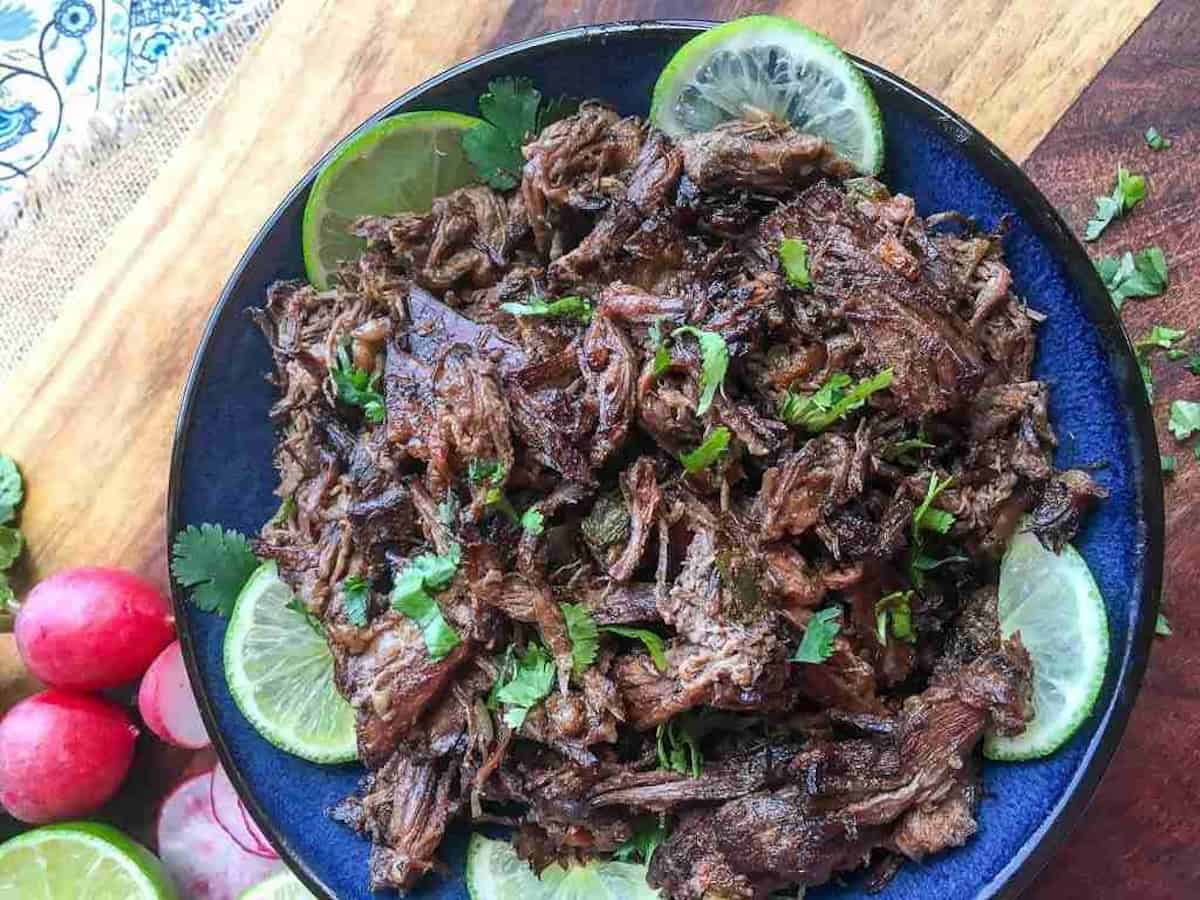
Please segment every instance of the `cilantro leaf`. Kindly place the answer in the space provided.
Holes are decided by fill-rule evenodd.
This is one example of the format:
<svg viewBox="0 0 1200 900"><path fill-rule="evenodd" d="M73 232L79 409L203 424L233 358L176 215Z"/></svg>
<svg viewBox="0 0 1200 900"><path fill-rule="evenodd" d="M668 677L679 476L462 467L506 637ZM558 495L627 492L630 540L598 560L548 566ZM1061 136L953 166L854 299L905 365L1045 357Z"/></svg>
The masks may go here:
<svg viewBox="0 0 1200 900"><path fill-rule="evenodd" d="M1120 311L1127 299L1153 297L1162 294L1169 285L1168 269L1164 253L1159 246L1149 246L1136 254L1126 251L1119 260L1112 256L1105 256L1093 262L1115 306Z"/></svg>
<svg viewBox="0 0 1200 900"><path fill-rule="evenodd" d="M553 660L544 648L536 642L530 642L521 656L512 660L507 672L503 670L492 695L494 705L503 704L507 706L504 716L505 722L514 730L521 727L529 710L549 694L556 677L556 670Z"/></svg>
<svg viewBox="0 0 1200 900"><path fill-rule="evenodd" d="M811 287L811 281L808 266L808 249L806 244L802 239L786 238L780 242L778 253L781 262L789 285L794 288L801 289L807 289Z"/></svg>
<svg viewBox="0 0 1200 900"><path fill-rule="evenodd" d="M519 523L524 531L532 535L538 536L544 533L544 516L542 512L535 507L530 507L520 517Z"/></svg>
<svg viewBox="0 0 1200 900"><path fill-rule="evenodd" d="M672 338L685 334L695 337L700 346L702 358L702 370L700 382L701 393L696 410L697 415L704 415L710 407L717 390L723 387L729 361L729 350L723 337L718 333L701 330L692 326L683 326L672 331Z"/></svg>
<svg viewBox="0 0 1200 900"><path fill-rule="evenodd" d="M23 483L21 475L15 461L4 454L0 454L0 525L8 523L15 517L15 513L23 498Z"/></svg>
<svg viewBox="0 0 1200 900"><path fill-rule="evenodd" d="M223 616L230 615L240 590L259 564L246 537L236 531L225 529L218 525L206 523L198 527L190 526L176 536L171 553L171 573L179 584L190 589L190 601L204 612L216 612Z"/></svg>
<svg viewBox="0 0 1200 900"><path fill-rule="evenodd" d="M1150 126L1144 133L1144 138L1147 145L1151 150L1160 151L1170 148L1172 142L1162 136L1154 126Z"/></svg>
<svg viewBox="0 0 1200 900"><path fill-rule="evenodd" d="M953 524L956 517L950 513L932 508L932 502L954 481L952 476L943 481L939 480L936 472L931 472L926 494L922 502L913 513L913 529L914 543L919 543L919 535L923 529L945 534Z"/></svg>
<svg viewBox="0 0 1200 900"><path fill-rule="evenodd" d="M15 593L7 576L4 572L0 572L0 612L14 612L16 598Z"/></svg>
<svg viewBox="0 0 1200 900"><path fill-rule="evenodd" d="M343 597L342 607L348 621L359 627L365 627L368 623L369 595L369 588L365 579L360 576L351 576L343 581L342 585Z"/></svg>
<svg viewBox="0 0 1200 900"><path fill-rule="evenodd" d="M670 367L672 361L670 352L666 345L661 329L662 318L654 320L649 329L648 333L653 351L653 376L658 377Z"/></svg>
<svg viewBox="0 0 1200 900"><path fill-rule="evenodd" d="M695 474L703 470L715 462L727 452L731 434L730 430L724 426L719 426L710 432L700 446L695 449L680 456L680 461L689 474Z"/></svg>
<svg viewBox="0 0 1200 900"><path fill-rule="evenodd" d="M911 607L910 603L914 591L907 590L889 593L881 598L875 605L876 623L876 635L881 645L887 643L888 627L889 619L891 624L891 633L895 638L910 642L915 642L915 633L912 626Z"/></svg>
<svg viewBox="0 0 1200 900"><path fill-rule="evenodd" d="M579 296L572 295L548 302L540 298L531 298L529 303L502 303L499 308L503 311L518 317L563 317L574 318L584 323L590 322L593 316L593 307L589 300Z"/></svg>
<svg viewBox="0 0 1200 900"><path fill-rule="evenodd" d="M601 626L599 631L637 640L642 642L649 654L656 668L660 671L666 671L668 665L665 653L664 642L659 635L648 629L616 625L612 626Z"/></svg>
<svg viewBox="0 0 1200 900"><path fill-rule="evenodd" d="M507 466L499 460L483 459L471 459L468 464L468 480L473 484L486 484L497 485L502 484L507 475Z"/></svg>
<svg viewBox="0 0 1200 900"><path fill-rule="evenodd" d="M1164 614L1158 613L1156 620L1155 631L1157 636L1167 637L1171 636L1173 632L1168 619Z"/></svg>
<svg viewBox="0 0 1200 900"><path fill-rule="evenodd" d="M1120 217L1129 212L1144 199L1146 191L1145 176L1133 175L1122 166L1118 165L1116 184L1110 196L1095 198L1096 209L1092 218L1088 221L1085 231L1085 241L1095 241L1114 219Z"/></svg>
<svg viewBox="0 0 1200 900"><path fill-rule="evenodd" d="M1176 473L1177 461L1175 455L1160 455L1160 466L1163 473L1169 475Z"/></svg>
<svg viewBox="0 0 1200 900"><path fill-rule="evenodd" d="M432 594L448 587L457 572L460 559L460 548L456 543L446 555L423 554L411 560L395 580L390 596L391 606L414 621L420 629L430 656L435 661L443 659L461 642L461 638L450 624L446 622L437 603Z"/></svg>
<svg viewBox="0 0 1200 900"><path fill-rule="evenodd" d="M22 551L24 543L23 535L18 529L6 526L0 526L0 571L9 569L20 555Z"/></svg>
<svg viewBox="0 0 1200 900"><path fill-rule="evenodd" d="M489 82L487 91L479 98L479 110L484 121L471 129L461 138L464 152L479 176L485 183L498 190L508 190L519 183L525 160L521 151L522 144L539 130L538 109L542 96L527 78L503 77Z"/></svg>
<svg viewBox="0 0 1200 900"><path fill-rule="evenodd" d="M661 768L698 778L702 770L702 756L696 736L680 716L658 726L656 738L658 761Z"/></svg>
<svg viewBox="0 0 1200 900"><path fill-rule="evenodd" d="M384 399L377 389L380 376L355 367L352 363L349 354L349 340L343 340L337 349L335 362L330 371L340 401L348 405L361 407L368 420L377 424L383 422L385 417Z"/></svg>
<svg viewBox="0 0 1200 900"><path fill-rule="evenodd" d="M1191 401L1177 400L1170 404L1168 427L1177 440L1184 440L1200 429L1200 403Z"/></svg>
<svg viewBox="0 0 1200 900"><path fill-rule="evenodd" d="M862 407L869 396L889 386L893 379L893 369L887 368L873 376L853 384L849 375L839 372L832 374L816 392L806 396L787 392L779 405L778 416L786 423L799 426L811 433L818 433L853 411Z"/></svg>
<svg viewBox="0 0 1200 900"><path fill-rule="evenodd" d="M572 659L574 672L579 675L594 663L598 650L599 643L598 628L588 608L580 604L562 603L561 607L568 634L572 644Z"/></svg>
<svg viewBox="0 0 1200 900"><path fill-rule="evenodd" d="M641 816L635 823L633 836L617 848L612 855L615 860L626 862L640 861L648 864L657 848L667 839L668 831L664 818L660 816Z"/></svg>
<svg viewBox="0 0 1200 900"><path fill-rule="evenodd" d="M888 461L897 461L906 463L910 465L917 465L916 461L910 456L911 452L927 449L934 449L935 445L918 436L914 438L906 438L889 444L882 452L883 458Z"/></svg>
<svg viewBox="0 0 1200 900"><path fill-rule="evenodd" d="M821 664L833 654L833 642L840 630L841 609L837 607L827 607L814 613L807 625L801 642L795 654L791 657L792 661L814 664Z"/></svg>

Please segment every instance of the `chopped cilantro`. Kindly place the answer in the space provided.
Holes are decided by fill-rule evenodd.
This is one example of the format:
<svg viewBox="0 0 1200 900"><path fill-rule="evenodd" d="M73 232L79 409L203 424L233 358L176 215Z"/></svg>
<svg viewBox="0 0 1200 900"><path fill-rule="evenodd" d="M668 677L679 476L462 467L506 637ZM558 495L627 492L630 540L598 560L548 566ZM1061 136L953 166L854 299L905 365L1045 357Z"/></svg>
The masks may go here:
<svg viewBox="0 0 1200 900"><path fill-rule="evenodd" d="M661 330L662 318L655 320L649 328L648 333L653 351L653 375L657 377L665 372L671 366L671 355Z"/></svg>
<svg viewBox="0 0 1200 900"><path fill-rule="evenodd" d="M5 524L13 520L17 509L23 498L23 481L19 470L14 460L4 454L0 454L0 524Z"/></svg>
<svg viewBox="0 0 1200 900"><path fill-rule="evenodd" d="M572 295L548 302L539 298L531 298L529 303L504 303L499 306L501 310L517 317L565 317L574 318L585 323L590 321L593 315L593 306L586 298Z"/></svg>
<svg viewBox="0 0 1200 900"><path fill-rule="evenodd" d="M229 616L242 587L259 564L246 537L236 531L224 529L217 525L208 523L198 526L190 526L176 536L172 549L171 573L180 585L191 589L190 598L193 604L203 611Z"/></svg>
<svg viewBox="0 0 1200 900"><path fill-rule="evenodd" d="M20 555L24 545L24 539L22 534L18 529L7 526L0 526L0 571L9 569Z"/></svg>
<svg viewBox="0 0 1200 900"><path fill-rule="evenodd" d="M1176 471L1177 461L1175 455L1160 455L1160 465L1161 469L1164 474L1174 474Z"/></svg>
<svg viewBox="0 0 1200 900"><path fill-rule="evenodd" d="M871 377L852 384L850 376L841 372L833 373L816 392L806 396L788 392L780 403L778 413L783 422L802 427L810 433L820 432L848 414L862 407L869 396L889 386L893 379L893 369L887 368Z"/></svg>
<svg viewBox="0 0 1200 900"><path fill-rule="evenodd" d="M1200 462L1200 443L1193 446L1193 458Z"/></svg>
<svg viewBox="0 0 1200 900"><path fill-rule="evenodd" d="M1144 138L1147 145L1151 150L1160 151L1170 148L1172 142L1162 136L1154 126L1150 126L1144 133Z"/></svg>
<svg viewBox="0 0 1200 900"><path fill-rule="evenodd" d="M660 671L666 671L668 665L662 638L657 634L647 629L625 626L617 626L602 626L598 629L602 632L609 633L641 641L648 652L656 668Z"/></svg>
<svg viewBox="0 0 1200 900"><path fill-rule="evenodd" d="M1155 626L1155 632L1157 636L1167 637L1171 636L1173 632L1168 619L1164 614L1158 613Z"/></svg>
<svg viewBox="0 0 1200 900"><path fill-rule="evenodd" d="M1195 375L1200 375L1200 354L1192 354L1185 365L1189 372Z"/></svg>
<svg viewBox="0 0 1200 900"><path fill-rule="evenodd" d="M450 624L446 622L436 601L432 595L448 587L457 572L461 555L459 546L455 543L446 555L423 554L412 559L396 578L390 596L391 606L414 621L420 629L431 658L436 661L444 658L461 642L461 638Z"/></svg>
<svg viewBox="0 0 1200 900"><path fill-rule="evenodd" d="M1166 354L1167 358L1172 361L1177 361L1188 356L1188 351L1180 348L1173 348L1168 350Z"/></svg>
<svg viewBox="0 0 1200 900"><path fill-rule="evenodd" d="M935 445L918 436L914 438L906 438L889 444L882 452L883 458L888 461L897 461L916 466L917 461L911 454L915 451L926 449L934 449Z"/></svg>
<svg viewBox="0 0 1200 900"><path fill-rule="evenodd" d="M504 714L504 721L514 730L521 727L529 710L548 695L552 688L556 674L554 662L546 650L537 642L530 642L521 656L513 658L501 673L492 695L492 706L503 704L507 707Z"/></svg>
<svg viewBox="0 0 1200 900"><path fill-rule="evenodd" d="M384 399L377 389L380 376L355 367L351 361L349 354L349 339L340 342L336 355L335 362L330 371L340 401L349 405L360 407L369 421L378 424L385 420L385 410Z"/></svg>
<svg viewBox="0 0 1200 900"><path fill-rule="evenodd" d="M519 523L524 531L535 536L541 535L544 531L544 516L542 512L534 507L530 507L520 517Z"/></svg>
<svg viewBox="0 0 1200 900"><path fill-rule="evenodd" d="M599 642L598 629L595 621L587 607L581 604L562 603L561 607L568 634L572 644L572 662L574 672L579 675L594 663L598 650Z"/></svg>
<svg viewBox="0 0 1200 900"><path fill-rule="evenodd" d="M1121 217L1132 210L1145 197L1146 185L1144 176L1133 175L1122 166L1118 165L1116 184L1110 196L1095 198L1096 209L1092 218L1088 221L1085 232L1085 241L1095 241L1114 219Z"/></svg>
<svg viewBox="0 0 1200 900"><path fill-rule="evenodd" d="M920 544L920 534L924 529L944 534L952 527L956 517L948 512L933 508L931 503L954 481L952 476L943 481L939 480L936 472L931 472L926 494L922 502L913 513L913 535L914 545Z"/></svg>
<svg viewBox="0 0 1200 900"><path fill-rule="evenodd" d="M1176 400L1170 404L1168 427L1177 440L1184 440L1200 429L1200 403L1182 400Z"/></svg>
<svg viewBox="0 0 1200 900"><path fill-rule="evenodd" d="M911 603L913 591L907 590L888 593L875 604L876 624L876 634L881 644L887 644L888 626L890 620L892 636L900 640L915 642L915 633L912 626Z"/></svg>
<svg viewBox="0 0 1200 900"><path fill-rule="evenodd" d="M359 627L364 627L368 624L369 588L365 579L360 576L352 576L345 579L342 584L343 598L342 609L350 623Z"/></svg>
<svg viewBox="0 0 1200 900"><path fill-rule="evenodd" d="M16 599L14 591L5 572L0 572L0 612L4 612L11 613L15 612Z"/></svg>
<svg viewBox="0 0 1200 900"><path fill-rule="evenodd" d="M780 242L778 253L781 262L789 285L794 288L801 289L807 289L811 287L810 273L808 267L808 249L806 244L802 239L786 238Z"/></svg>
<svg viewBox="0 0 1200 900"><path fill-rule="evenodd" d="M523 166L522 144L540 131L541 127L564 113L562 102L545 106L539 116L542 95L527 78L504 77L489 82L487 91L479 98L479 110L484 121L467 132L461 140L464 152L481 179L495 189L506 190L516 186L520 179Z"/></svg>
<svg viewBox="0 0 1200 900"><path fill-rule="evenodd" d="M710 407L717 390L722 389L729 362L729 350L723 337L718 333L701 330L692 326L683 326L672 331L672 338L685 334L692 336L699 342L702 358L702 370L700 382L701 394L696 411L698 415L704 415Z"/></svg>
<svg viewBox="0 0 1200 900"><path fill-rule="evenodd" d="M497 485L502 484L507 475L507 466L499 460L485 459L471 459L468 464L468 480L473 484L477 485L482 484Z"/></svg>
<svg viewBox="0 0 1200 900"><path fill-rule="evenodd" d="M821 664L833 654L833 642L840 630L841 609L837 607L828 607L815 612L808 622L800 644L795 654L791 657L792 661L814 664Z"/></svg>
<svg viewBox="0 0 1200 900"><path fill-rule="evenodd" d="M1172 348L1175 342L1186 335L1186 331L1172 328L1161 325L1154 325L1148 333L1144 335L1135 342L1135 348L1139 351L1150 350L1155 348L1168 350Z"/></svg>
<svg viewBox="0 0 1200 900"><path fill-rule="evenodd" d="M1165 255L1159 246L1151 246L1135 253L1127 251L1121 257L1105 256L1093 262L1116 308L1121 310L1126 300L1132 298L1145 298L1157 296L1163 293L1169 284L1169 275Z"/></svg>
<svg viewBox="0 0 1200 900"><path fill-rule="evenodd" d="M680 461L689 474L696 474L711 465L727 452L731 434L730 430L724 426L719 426L710 432L700 446L695 449L680 456Z"/></svg>
<svg viewBox="0 0 1200 900"><path fill-rule="evenodd" d="M619 861L649 863L656 850L667 838L668 831L664 817L660 816L641 816L634 823L634 834L614 851L613 858Z"/></svg>
<svg viewBox="0 0 1200 900"><path fill-rule="evenodd" d="M702 756L697 738L684 717L676 717L658 726L656 738L658 761L661 768L698 778L702 770Z"/></svg>

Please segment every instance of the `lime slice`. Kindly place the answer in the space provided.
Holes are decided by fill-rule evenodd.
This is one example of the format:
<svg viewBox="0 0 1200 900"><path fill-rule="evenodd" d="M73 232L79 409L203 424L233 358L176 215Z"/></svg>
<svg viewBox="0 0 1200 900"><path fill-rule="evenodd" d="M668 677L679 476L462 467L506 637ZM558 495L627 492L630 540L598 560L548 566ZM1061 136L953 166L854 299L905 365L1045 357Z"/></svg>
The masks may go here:
<svg viewBox="0 0 1200 900"><path fill-rule="evenodd" d="M302 230L303 252L308 279L320 289L328 289L330 276L339 261L356 259L365 248L365 241L348 233L352 221L360 216L429 211L433 198L478 180L461 147L462 135L482 121L476 118L442 110L401 114L382 120L346 143L319 173L306 202Z"/></svg>
<svg viewBox="0 0 1200 900"><path fill-rule="evenodd" d="M289 871L285 870L249 889L240 896L239 900L315 900L314 895Z"/></svg>
<svg viewBox="0 0 1200 900"><path fill-rule="evenodd" d="M473 834L467 852L466 881L470 900L661 900L660 893L646 884L646 866L617 862L597 862L565 869L555 863L547 868L539 879L528 863L520 859L510 843Z"/></svg>
<svg viewBox="0 0 1200 900"><path fill-rule="evenodd" d="M277 748L318 764L351 761L357 757L353 710L334 686L333 659L326 641L301 613L287 607L293 592L279 577L274 561L262 564L252 575L240 593L225 636L224 663L227 682L236 704L256 730Z"/></svg>
<svg viewBox="0 0 1200 900"><path fill-rule="evenodd" d="M47 900L73 900L84 895L91 900L174 900L178 895L159 860L146 849L110 826L88 822L74 822L42 827L22 834L0 845L0 898L43 898Z"/></svg>
<svg viewBox="0 0 1200 900"><path fill-rule="evenodd" d="M785 17L754 15L732 21L698 35L677 51L660 75L653 93L650 120L671 137L708 130L728 120L769 114L790 123L799 130L826 138L838 153L864 174L876 174L882 166L884 141L880 111L865 78L854 63L829 39Z"/></svg>
<svg viewBox="0 0 1200 900"><path fill-rule="evenodd" d="M1068 544L1059 555L1045 549L1033 534L1021 532L1012 539L1002 563L999 586L999 615L1002 634L1008 636L1018 633L1034 665L1033 705L1035 715L1021 735L1015 737L985 736L984 755L995 760L1026 760L1046 756L1061 747L1077 730L1093 709L1103 683L1109 651L1109 638L1105 604L1084 559Z"/></svg>

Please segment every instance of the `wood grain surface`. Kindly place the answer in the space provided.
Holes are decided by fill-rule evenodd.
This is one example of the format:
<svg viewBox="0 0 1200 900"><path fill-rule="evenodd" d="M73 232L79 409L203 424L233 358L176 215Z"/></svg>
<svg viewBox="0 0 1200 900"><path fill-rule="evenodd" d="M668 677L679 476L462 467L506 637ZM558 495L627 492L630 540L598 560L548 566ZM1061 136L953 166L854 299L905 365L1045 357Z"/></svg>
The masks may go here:
<svg viewBox="0 0 1200 900"><path fill-rule="evenodd" d="M101 261L65 305L66 312L31 358L0 389L0 449L21 460L29 486L22 522L30 543L17 586L69 564L108 563L134 568L166 587L164 506L171 441L182 386L205 320L228 273L263 220L313 161L364 117L413 84L483 49L565 25L625 18L726 17L757 11L784 11L830 34L844 46L929 90L978 126L1020 161L1049 133L1029 168L1076 224L1085 220L1092 195L1106 191L1118 156L1152 171L1150 201L1104 240L1114 248L1159 227L1177 282L1163 304L1132 304L1127 317L1141 328L1160 307L1183 303L1190 237L1195 244L1196 159L1184 131L1196 138L1195 74L1179 58L1188 51L1194 67L1199 36L1194 0L1167 0L1107 70L1103 67L1154 7L1154 0L1104 3L1102 15L1084 14L1073 0L966 0L883 4L872 0L814 0L810 2L578 2L398 0L288 0L241 66L230 89L114 235ZM1200 620L1177 610L1177 636L1160 647L1135 727L1083 833L1036 891L1038 897L1200 897L1199 864L1181 796L1195 791L1195 730L1176 739L1163 717L1197 716L1196 653L1186 643L1200 632ZM1183 461L1171 498L1172 578L1183 585L1200 565L1200 550L1187 552L1186 503L1200 501L1200 464ZM1169 108L1179 121L1154 123L1177 144L1153 159L1141 146L1141 128ZM151 790L139 783L117 804L118 820L133 822ZM1156 754L1164 759L1151 792L1139 793L1137 770ZM1170 845L1137 830L1164 827L1146 801L1170 811ZM1182 396L1191 375L1162 371L1163 397ZM1181 313L1170 322L1196 324L1197 312ZM1104 866L1095 865L1093 848L1104 848Z"/></svg>
<svg viewBox="0 0 1200 900"><path fill-rule="evenodd" d="M1195 440L1179 444L1165 427L1171 400L1200 401L1200 378L1159 353L1153 359L1158 440L1162 453L1175 455L1179 472L1167 481L1167 542L1164 607L1175 634L1156 640L1147 676L1123 742L1083 823L1029 895L1037 900L1058 900L1069 897L1135 897L1141 900L1181 900L1200 897L1200 619L1200 463L1192 457ZM1093 254L1116 254L1154 244L1162 246L1169 262L1171 286L1163 297L1125 303L1122 314L1127 331L1136 338L1157 323L1188 330L1190 348L1200 353L1200 109L1195 88L1200 82L1200 5L1193 0L1164 0L1032 155L1025 169L1079 231L1093 211L1092 197L1110 189L1118 163L1147 176L1148 197L1131 215L1113 224L1092 248ZM1156 153L1145 146L1143 133L1151 125L1174 142L1168 150Z"/></svg>

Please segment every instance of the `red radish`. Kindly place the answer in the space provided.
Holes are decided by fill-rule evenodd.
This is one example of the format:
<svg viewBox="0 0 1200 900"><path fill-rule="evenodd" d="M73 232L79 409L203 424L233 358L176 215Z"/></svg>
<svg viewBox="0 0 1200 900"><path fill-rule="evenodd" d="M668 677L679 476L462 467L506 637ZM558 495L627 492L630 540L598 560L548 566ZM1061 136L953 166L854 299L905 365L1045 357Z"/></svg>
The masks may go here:
<svg viewBox="0 0 1200 900"><path fill-rule="evenodd" d="M211 783L211 802L214 818L238 845L248 852L271 859L278 859L277 855L259 829L252 822L239 797L226 771L219 765L213 769Z"/></svg>
<svg viewBox="0 0 1200 900"><path fill-rule="evenodd" d="M144 675L138 694L138 708L147 726L164 742L189 749L200 749L210 744L186 671L179 641L174 641L158 655Z"/></svg>
<svg viewBox="0 0 1200 900"><path fill-rule="evenodd" d="M42 681L55 687L94 690L116 687L137 679L174 636L173 618L167 601L152 584L133 574L119 569L94 567L63 570L38 584L27 596L18 612L14 629L21 656L32 673Z"/></svg>
<svg viewBox="0 0 1200 900"><path fill-rule="evenodd" d="M282 868L280 861L249 853L239 847L215 819L211 801L212 773L208 772L183 781L164 801L159 814L157 836L159 856L180 891L181 900L234 900L246 890Z"/></svg>
<svg viewBox="0 0 1200 900"><path fill-rule="evenodd" d="M76 692L50 688L15 705L0 722L0 802L15 817L32 825L86 816L107 802L117 792L132 762L138 730L122 708L104 699Z"/></svg>

